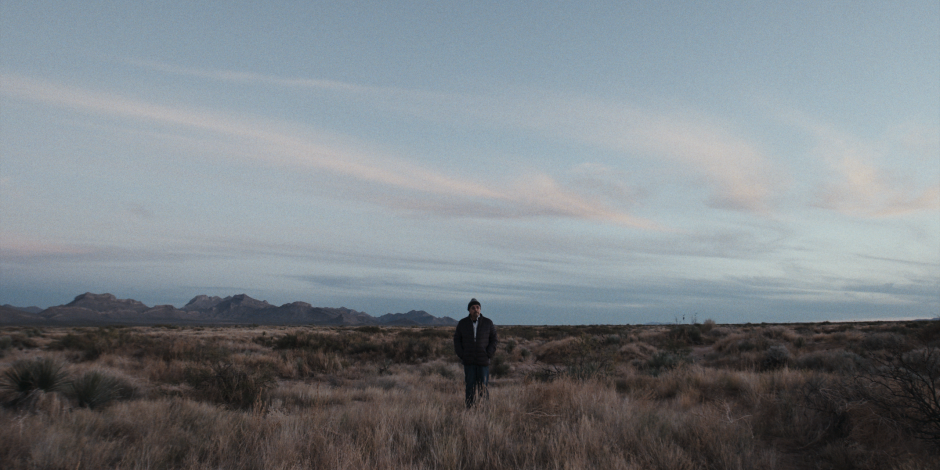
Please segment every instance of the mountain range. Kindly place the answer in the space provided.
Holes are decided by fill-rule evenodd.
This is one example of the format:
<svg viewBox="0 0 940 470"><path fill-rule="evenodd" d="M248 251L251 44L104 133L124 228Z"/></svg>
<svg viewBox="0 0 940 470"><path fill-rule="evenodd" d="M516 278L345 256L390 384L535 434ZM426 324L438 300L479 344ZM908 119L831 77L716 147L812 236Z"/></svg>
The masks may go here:
<svg viewBox="0 0 940 470"><path fill-rule="evenodd" d="M424 311L410 311L406 313L389 313L378 317L343 307L337 308L316 307L304 302L294 302L276 306L243 294L225 297L198 295L180 309L170 305L158 305L150 307L134 299L118 299L112 294L85 293L78 296L70 303L45 309L34 307L15 307L8 305L0 306L0 325L106 325L111 324L134 325L159 324L238 324L297 325L302 324L347 326L366 325L389 326L453 326L458 322L450 317L435 317Z"/></svg>

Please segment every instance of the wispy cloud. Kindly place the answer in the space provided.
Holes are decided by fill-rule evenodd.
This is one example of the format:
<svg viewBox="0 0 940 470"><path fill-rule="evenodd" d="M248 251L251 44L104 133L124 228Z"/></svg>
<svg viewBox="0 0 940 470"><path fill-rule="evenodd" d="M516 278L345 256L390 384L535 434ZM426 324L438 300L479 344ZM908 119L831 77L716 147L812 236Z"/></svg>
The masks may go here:
<svg viewBox="0 0 940 470"><path fill-rule="evenodd" d="M169 74L236 83L251 83L274 86L294 88L374 95L396 95L402 97L413 97L417 96L430 97L430 93L418 93L400 88L365 86L332 80L299 78L283 78L259 73L224 70L210 70L188 67L182 67L155 61L132 59L128 59L125 63L143 68Z"/></svg>
<svg viewBox="0 0 940 470"><path fill-rule="evenodd" d="M940 209L940 186L937 182L940 152L940 127L910 123L891 126L881 136L863 137L846 132L829 123L787 106L779 106L776 111L778 118L809 135L814 143L808 158L823 165L815 179L811 205L855 217L889 217Z"/></svg>
<svg viewBox="0 0 940 470"><path fill-rule="evenodd" d="M819 190L816 205L851 215L878 217L886 217L903 215L915 212L940 209L940 185L919 190L911 187L914 181L902 182L892 176L889 171L875 166L858 158L847 156L833 163L833 169L837 177L836 181L827 183Z"/></svg>
<svg viewBox="0 0 940 470"><path fill-rule="evenodd" d="M789 177L753 144L738 136L726 126L718 123L712 118L686 113L665 114L636 108L625 104L611 104L592 99L556 97L540 103L540 109L531 113L547 116L533 121L529 125L583 142L622 152L626 155L671 161L679 172L700 180L713 192L709 204L714 207L750 212L766 213L774 207L776 197L788 183Z"/></svg>
<svg viewBox="0 0 940 470"><path fill-rule="evenodd" d="M789 177L753 144L713 118L687 113L661 113L587 96L565 96L534 90L505 91L495 94L440 93L387 87L370 87L329 80L289 79L253 73L185 68L148 61L130 61L136 65L168 73L214 80L334 92L365 97L373 104L414 116L437 121L445 120L478 127L510 127L538 132L554 139L559 137L645 157L673 161L680 171L700 180L714 192L708 203L713 207L750 212L766 213L773 208L777 196L788 183Z"/></svg>
<svg viewBox="0 0 940 470"><path fill-rule="evenodd" d="M207 111L151 103L106 93L95 92L15 75L0 75L0 91L9 97L111 116L115 116L210 132L229 138L237 139L254 148L249 157L270 164L329 172L371 185L380 185L388 189L412 194L412 197L390 197L386 192L372 193L371 202L388 206L396 202L404 204L396 208L440 215L461 215L513 217L548 216L591 220L644 229L658 229L656 224L610 208L602 202L576 193L543 174L522 175L507 190L442 174L394 157L372 154L351 148L323 142L279 128L278 124L245 118L239 119ZM435 198L447 198L451 204L438 204ZM450 212L453 205L471 208ZM487 211L471 209L489 206Z"/></svg>
<svg viewBox="0 0 940 470"><path fill-rule="evenodd" d="M893 159L883 147L892 148L892 144L879 146L824 128L817 128L818 146L814 152L829 164L831 177L817 188L815 205L849 215L867 217L887 217L940 209L940 183L923 185L923 175L899 173L896 161L891 167L885 164Z"/></svg>

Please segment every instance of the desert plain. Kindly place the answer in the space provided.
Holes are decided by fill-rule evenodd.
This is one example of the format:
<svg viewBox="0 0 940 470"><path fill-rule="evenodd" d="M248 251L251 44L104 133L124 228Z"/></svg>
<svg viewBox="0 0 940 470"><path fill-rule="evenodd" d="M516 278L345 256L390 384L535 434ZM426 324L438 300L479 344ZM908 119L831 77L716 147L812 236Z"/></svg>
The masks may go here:
<svg viewBox="0 0 940 470"><path fill-rule="evenodd" d="M659 325L498 326L499 346L491 366L488 398L468 411L463 404L463 369L453 352L452 327L197 326L1 327L0 335L0 463L7 469L540 469L934 469L940 453L940 321L721 325L708 321Z"/></svg>

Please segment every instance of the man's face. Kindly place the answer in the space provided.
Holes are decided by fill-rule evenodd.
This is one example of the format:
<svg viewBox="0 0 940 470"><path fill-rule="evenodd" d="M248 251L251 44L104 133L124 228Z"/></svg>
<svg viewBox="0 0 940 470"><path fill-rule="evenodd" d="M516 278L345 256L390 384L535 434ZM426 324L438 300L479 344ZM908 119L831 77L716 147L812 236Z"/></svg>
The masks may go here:
<svg viewBox="0 0 940 470"><path fill-rule="evenodd" d="M476 321L479 316L480 316L481 312L481 306L476 304L475 304L470 307L469 311L469 315L472 321Z"/></svg>

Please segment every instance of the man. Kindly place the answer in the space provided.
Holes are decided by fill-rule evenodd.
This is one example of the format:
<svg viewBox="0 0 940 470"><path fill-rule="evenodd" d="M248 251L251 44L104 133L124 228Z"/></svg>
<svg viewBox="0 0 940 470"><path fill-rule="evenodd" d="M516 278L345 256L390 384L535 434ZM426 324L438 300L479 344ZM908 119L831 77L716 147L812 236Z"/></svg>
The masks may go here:
<svg viewBox="0 0 940 470"><path fill-rule="evenodd" d="M481 396L485 398L488 394L487 390L490 360L494 356L498 341L495 326L491 320L481 315L481 303L472 297L468 305L468 316L459 321L454 334L454 344L455 352L464 365L466 389L466 395L465 400L467 408L472 407L477 396Z"/></svg>

